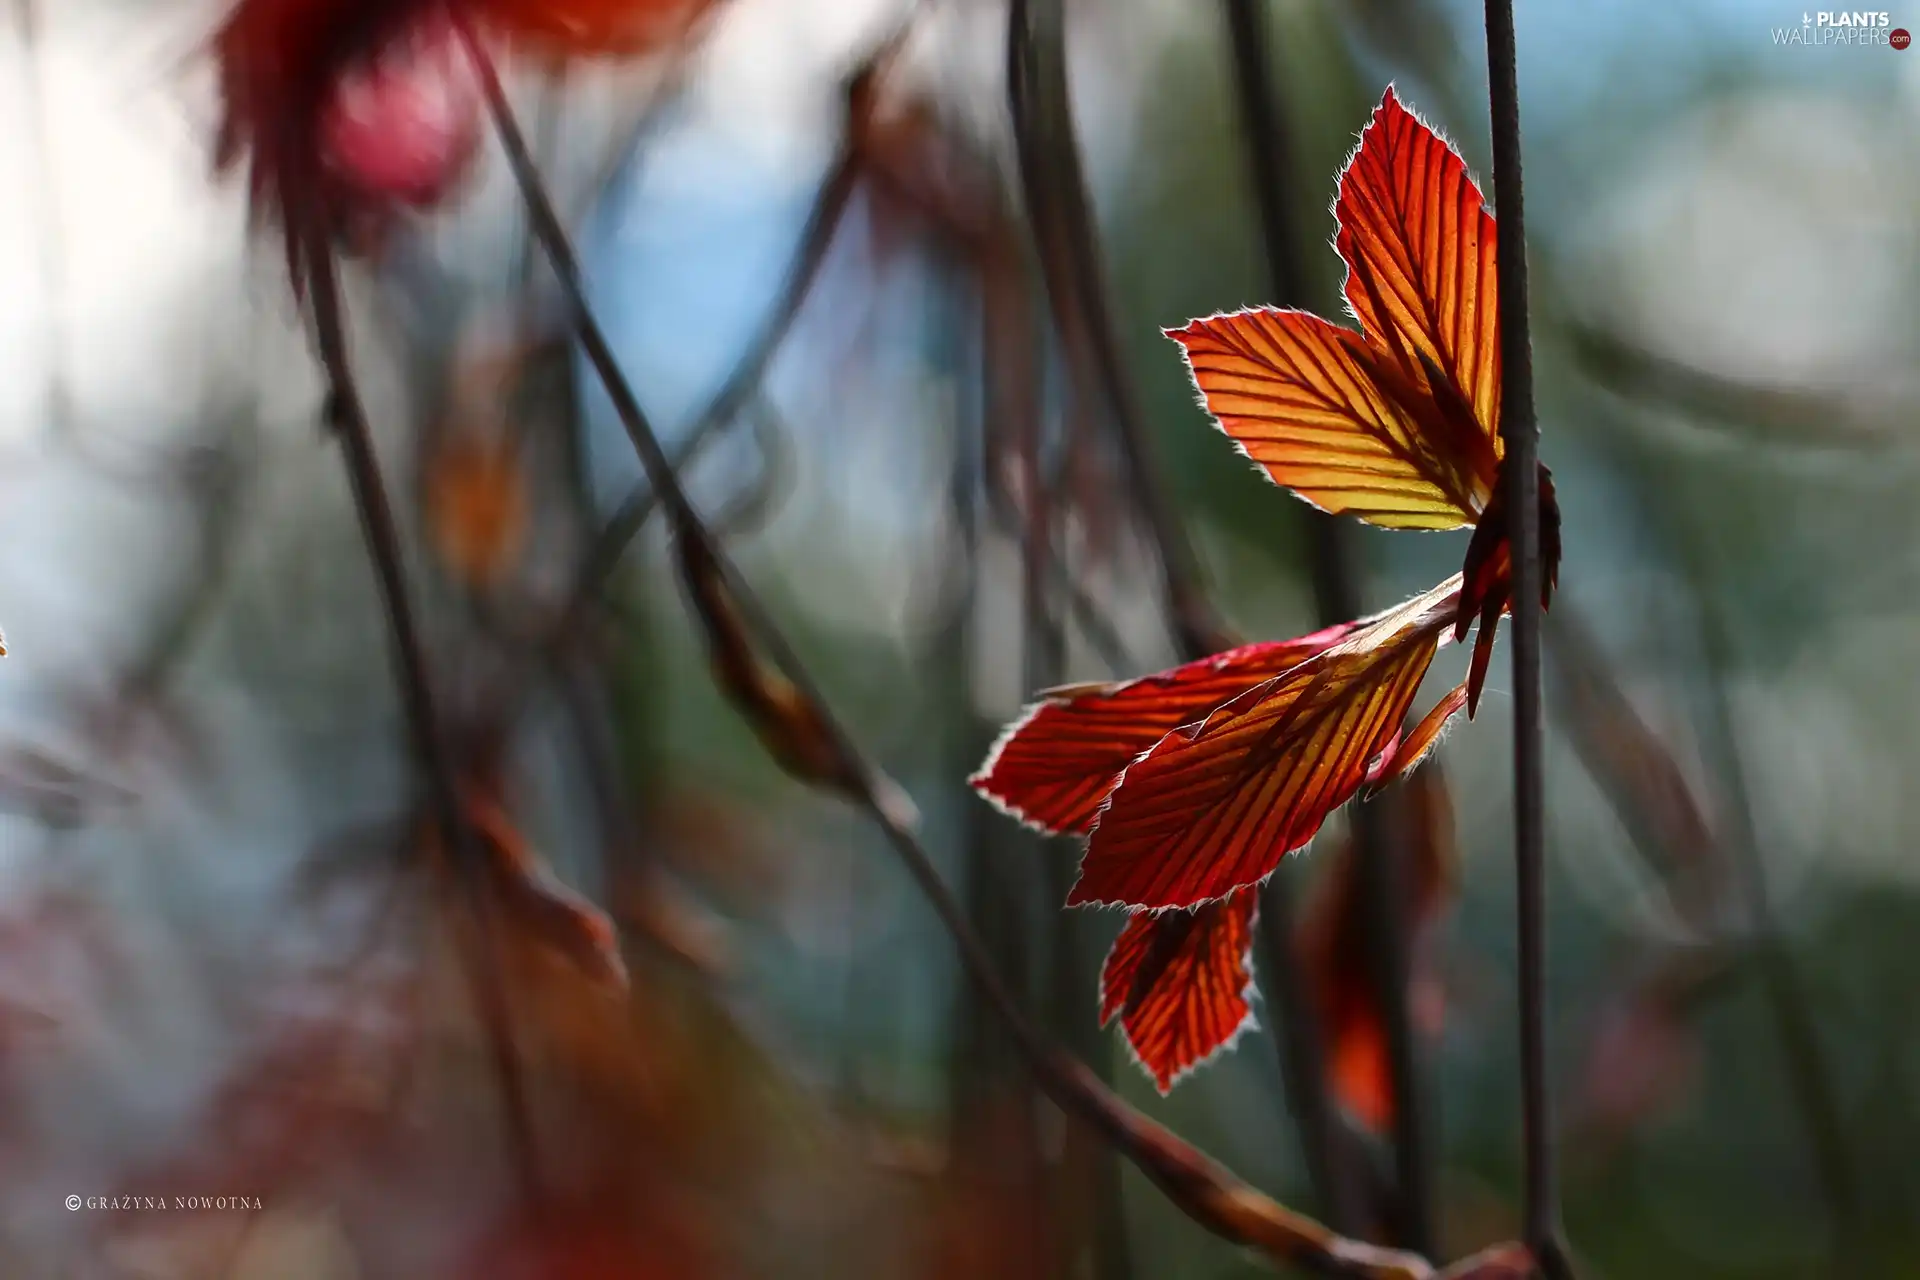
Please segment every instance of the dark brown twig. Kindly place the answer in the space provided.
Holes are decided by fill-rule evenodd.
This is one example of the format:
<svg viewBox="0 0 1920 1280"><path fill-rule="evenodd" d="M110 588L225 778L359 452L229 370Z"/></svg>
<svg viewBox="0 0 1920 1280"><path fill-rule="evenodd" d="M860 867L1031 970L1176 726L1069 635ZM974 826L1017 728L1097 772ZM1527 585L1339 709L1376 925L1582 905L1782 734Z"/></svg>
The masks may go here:
<svg viewBox="0 0 1920 1280"><path fill-rule="evenodd" d="M1525 1182L1525 1239L1545 1273L1554 1277L1570 1274L1560 1232L1545 1041L1545 897L1541 626L1542 550L1539 503L1538 433L1533 390L1517 69L1512 0L1487 0L1485 8L1494 189L1497 206L1498 319L1501 329L1501 410L1513 573L1512 652L1515 835L1521 1060Z"/></svg>
<svg viewBox="0 0 1920 1280"><path fill-rule="evenodd" d="M1069 1114L1087 1124L1159 1186L1189 1217L1224 1238L1257 1250L1272 1260L1326 1275L1395 1280L1426 1280L1434 1268L1417 1256L1348 1240L1264 1197L1166 1129L1134 1111L1081 1064L1063 1053L1035 1029L994 967L991 956L915 835L916 818L904 793L859 752L830 713L803 669L694 510L586 303L577 262L531 160L491 62L470 29L461 32L488 99L495 125L536 228L569 304L583 350L599 375L653 481L679 542L690 590L723 595L737 610L737 621L754 633L813 720L820 748L830 753L831 781L876 820L938 914L972 979L1006 1025L1039 1085ZM710 601L695 602L710 629L721 622ZM718 645L739 646L740 637L709 637ZM711 580L695 581L699 569Z"/></svg>
<svg viewBox="0 0 1920 1280"><path fill-rule="evenodd" d="M492 905L479 870L481 861L462 813L452 766L442 735L424 654L404 577L398 531L381 478L363 405L352 374L332 245L324 231L308 231L307 279L316 343L329 386L327 406L329 425L339 437L347 474L387 617L392 658L413 754L425 781L434 818L469 889L475 928L462 952L489 1045L506 1121L513 1166L531 1203L539 1203L539 1175L531 1120L512 1034L503 981L492 943Z"/></svg>

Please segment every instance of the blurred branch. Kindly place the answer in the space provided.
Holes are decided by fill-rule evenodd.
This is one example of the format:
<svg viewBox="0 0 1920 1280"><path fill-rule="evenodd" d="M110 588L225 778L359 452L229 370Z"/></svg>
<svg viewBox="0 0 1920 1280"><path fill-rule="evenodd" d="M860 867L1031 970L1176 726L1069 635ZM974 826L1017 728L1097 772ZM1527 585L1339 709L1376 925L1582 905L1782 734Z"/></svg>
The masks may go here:
<svg viewBox="0 0 1920 1280"><path fill-rule="evenodd" d="M1049 571L1053 579L1053 588L1064 596L1070 615L1081 631L1082 636L1113 674L1127 677L1137 672L1143 664L1131 654L1117 624L1111 615L1070 571L1056 549ZM996 527L1010 534L1017 533L1019 516L996 488L988 497Z"/></svg>
<svg viewBox="0 0 1920 1280"><path fill-rule="evenodd" d="M1509 503L1513 594L1511 607L1514 758L1514 801L1522 1093L1525 1169L1525 1238L1544 1273L1556 1280L1572 1274L1560 1232L1546 1048L1544 806L1541 686L1541 592L1543 579L1538 456L1539 434L1534 404L1516 53L1512 0L1486 0L1485 11L1494 189L1497 205L1497 292L1501 370L1501 434L1505 444L1504 477Z"/></svg>
<svg viewBox="0 0 1920 1280"><path fill-rule="evenodd" d="M778 498L788 487L792 479L794 447L792 429L779 410L766 395L755 395L749 409L759 465L751 479L732 494L723 509L709 522L717 537L730 538L761 528L771 516Z"/></svg>
<svg viewBox="0 0 1920 1280"><path fill-rule="evenodd" d="M471 30L461 29L517 181L572 311L583 349L612 399L672 523L689 595L726 667L751 660L752 671L724 670L723 679L761 733L803 778L846 793L880 825L944 923L969 974L1009 1029L1039 1084L1064 1110L1089 1125L1136 1165L1191 1217L1220 1236L1257 1250L1272 1261L1306 1267L1321 1275L1423 1280L1435 1271L1419 1257L1346 1239L1268 1199L1162 1127L1133 1110L1082 1065L1057 1049L1030 1023L914 832L916 819L905 793L856 749L693 508L587 305L577 262L527 152L492 63ZM750 680L763 692L784 680L797 701L785 705L743 695ZM771 660L763 667L744 634L751 628Z"/></svg>
<svg viewBox="0 0 1920 1280"><path fill-rule="evenodd" d="M759 390L768 368L805 304L857 184L858 166L852 151L845 151L836 162L816 198L779 297L726 380L675 448L672 464L676 471L690 465L718 432L732 423L748 400ZM572 602L563 615L563 629L575 622L613 571L629 544L650 517L660 497L657 487L645 481L631 492L595 539L585 559Z"/></svg>
<svg viewBox="0 0 1920 1280"><path fill-rule="evenodd" d="M1714 826L1672 754L1636 712L1586 622L1570 602L1562 601L1545 623L1547 673L1554 695L1552 702L1564 733L1648 863L1662 876L1677 912L1699 927L1710 923L1707 916L1725 861Z"/></svg>
<svg viewBox="0 0 1920 1280"><path fill-rule="evenodd" d="M1160 485L1143 414L1126 368L1107 292L1100 242L1074 133L1065 53L1065 22L1060 0L1012 0L1009 13L1007 61L1009 103L1022 182L1045 283L1072 376L1090 404L1104 403L1111 416L1132 493L1160 556L1167 613L1183 656L1196 660L1230 645L1199 584L1199 567L1172 505Z"/></svg>
<svg viewBox="0 0 1920 1280"><path fill-rule="evenodd" d="M1755 828L1740 736L1725 683L1733 648L1719 609L1699 578L1695 580L1707 664L1708 732L1726 784L1729 853L1752 933L1752 949L1779 1039L1786 1072L1807 1136L1830 1218L1836 1274L1865 1275L1859 1193L1845 1128L1809 999L1769 893Z"/></svg>
<svg viewBox="0 0 1920 1280"><path fill-rule="evenodd" d="M531 1121L513 1040L503 981L492 943L491 910L479 854L463 814L404 577L398 533L375 456L369 425L352 375L331 241L322 229L308 228L307 271L316 342L329 386L326 415L341 444L348 477L385 609L395 673L415 760L424 776L437 825L454 854L476 923L472 943L463 950L467 973L490 1045L492 1063L501 1096L514 1168L531 1203L539 1204L539 1182Z"/></svg>
<svg viewBox="0 0 1920 1280"><path fill-rule="evenodd" d="M1353 808L1352 825L1368 939L1369 976L1384 1016L1394 1104L1398 1242L1429 1255L1434 1247L1431 1161L1407 991L1409 966L1405 896L1400 891L1402 840L1396 840L1398 792L1388 791ZM1263 891L1261 917L1261 974L1280 998L1283 1071L1311 1178L1332 1221L1349 1229L1358 1219L1348 1172L1341 1166L1356 1153L1328 1100L1320 1020L1297 970L1290 943L1294 907L1287 878L1274 876ZM1297 228L1285 184L1292 168L1290 140L1273 76L1268 32L1261 0L1225 0L1227 30L1251 175L1275 306L1309 307ZM1343 525L1326 513L1303 509L1319 625L1335 626L1365 613L1352 550Z"/></svg>
<svg viewBox="0 0 1920 1280"><path fill-rule="evenodd" d="M1776 442L1805 447L1843 447L1880 450L1886 448L1906 430L1902 411L1897 405L1878 407L1862 397L1839 390L1823 391L1785 385L1765 385L1726 377L1644 348L1625 336L1595 324L1562 318L1575 361L1589 377L1615 393L1665 408L1757 432Z"/></svg>

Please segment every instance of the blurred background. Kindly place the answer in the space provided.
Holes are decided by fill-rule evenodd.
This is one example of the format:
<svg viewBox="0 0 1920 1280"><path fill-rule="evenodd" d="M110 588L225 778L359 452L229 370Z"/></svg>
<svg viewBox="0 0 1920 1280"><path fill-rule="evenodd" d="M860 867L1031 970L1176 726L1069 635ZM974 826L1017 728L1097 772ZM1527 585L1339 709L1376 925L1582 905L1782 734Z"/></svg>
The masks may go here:
<svg viewBox="0 0 1920 1280"><path fill-rule="evenodd" d="M356 354L450 741L488 860L477 882L454 874L420 803L372 574L278 245L210 161L218 111L204 49L220 3L9 0L0 47L0 840L0 1274L10 1277L1232 1277L1267 1269L1207 1234L1040 1096L925 900L859 809L786 778L715 687L620 423L584 364L491 141L456 199L364 246L345 278ZM714 0L687 32L621 61L510 65L511 88L622 364L706 513L856 739L913 795L927 844L1032 1015L1137 1105L1267 1192L1350 1232L1455 1257L1520 1229L1508 665L1498 658L1479 719L1451 733L1398 828L1399 905L1384 915L1337 822L1274 878L1256 951L1259 1027L1163 1098L1096 1017L1097 969L1120 917L1060 908L1079 851L996 815L963 781L1036 687L1158 671L1182 656L1159 584L1169 544L1188 542L1224 634L1276 640L1317 627L1326 536L1207 425L1163 326L1264 301L1339 314L1330 206L1338 166L1389 81L1486 174L1485 53L1478 8L1447 0L1072 3L1015 130L1006 9L990 0ZM1920 451L1911 414L1920 272L1920 52L1783 42L1804 15L1782 3L1521 5L1517 14L1542 442L1567 523L1561 591L1547 625L1550 1041L1569 1237L1589 1277L1920 1277L1920 987L1913 978L1920 764ZM1343 587L1374 610L1455 568L1466 535L1393 536L1343 532ZM501 1049L460 955L488 952L522 1120L503 1102ZM65 1209L69 1197L229 1197L225 1209ZM1319 1087L1331 1114L1315 1140L1292 1117ZM1445 651L1431 688L1459 681L1465 655ZM1063 42L1070 100L1043 72ZM1145 489L1175 513L1156 534Z"/></svg>

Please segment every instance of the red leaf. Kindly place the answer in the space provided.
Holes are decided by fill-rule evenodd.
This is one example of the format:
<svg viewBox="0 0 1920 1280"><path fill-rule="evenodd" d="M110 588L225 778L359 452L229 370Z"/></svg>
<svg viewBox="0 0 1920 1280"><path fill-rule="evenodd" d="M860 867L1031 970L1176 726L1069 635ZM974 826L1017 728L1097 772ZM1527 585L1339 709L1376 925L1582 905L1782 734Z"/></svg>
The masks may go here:
<svg viewBox="0 0 1920 1280"><path fill-rule="evenodd" d="M1047 691L999 739L969 784L1009 815L1049 833L1084 833L1123 769L1172 730L1197 721L1251 687L1319 653L1349 633L1356 624L1345 624L1288 641L1249 644L1165 671L1127 682L1073 686Z"/></svg>
<svg viewBox="0 0 1920 1280"><path fill-rule="evenodd" d="M1134 1056L1165 1094L1174 1083L1230 1044L1252 1022L1250 945L1258 903L1257 891L1247 889L1191 912L1135 913L1110 950L1101 977L1101 1017L1103 1026L1118 1017Z"/></svg>
<svg viewBox="0 0 1920 1280"><path fill-rule="evenodd" d="M1343 288L1348 304L1374 346L1397 357L1406 376L1427 383L1429 370L1438 370L1441 384L1427 389L1463 404L1480 434L1479 481L1489 486L1502 446L1497 434L1500 388L1495 222L1458 153L1404 105L1389 86L1341 176L1335 210L1338 226L1335 247L1349 269ZM1483 506L1491 494L1482 487L1475 506Z"/></svg>
<svg viewBox="0 0 1920 1280"><path fill-rule="evenodd" d="M1333 647L1240 695L1200 722L1171 732L1127 768L1098 817L1069 904L1105 902L1153 909L1195 906L1265 878L1286 854L1304 846L1332 812L1357 792L1374 761L1395 738L1451 620L1460 583L1456 577L1398 607L1368 620Z"/></svg>

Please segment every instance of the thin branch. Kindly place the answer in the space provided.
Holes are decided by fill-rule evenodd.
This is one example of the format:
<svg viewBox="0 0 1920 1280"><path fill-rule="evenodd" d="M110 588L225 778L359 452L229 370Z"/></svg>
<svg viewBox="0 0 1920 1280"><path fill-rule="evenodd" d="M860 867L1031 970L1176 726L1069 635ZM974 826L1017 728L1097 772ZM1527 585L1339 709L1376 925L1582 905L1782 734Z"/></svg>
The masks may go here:
<svg viewBox="0 0 1920 1280"><path fill-rule="evenodd" d="M1034 1027L994 967L991 956L915 835L916 817L904 792L858 751L829 711L787 645L694 511L587 304L577 262L531 160L491 62L470 28L460 32L485 89L497 132L572 313L581 344L612 399L671 519L692 592L725 591L802 701L833 755L836 782L877 822L943 922L970 977L1006 1025L1038 1083L1060 1107L1098 1132L1203 1227L1281 1263L1299 1266L1320 1275L1395 1280L1424 1280L1435 1271L1418 1256L1345 1239L1268 1199L1164 1128L1136 1112L1096 1078L1088 1068L1061 1052ZM710 600L698 603L709 626L717 622ZM694 568L705 567L718 582L696 583ZM712 638L718 648L736 643L732 638Z"/></svg>
<svg viewBox="0 0 1920 1280"><path fill-rule="evenodd" d="M1064 17L1060 0L1013 0L1009 11L1007 65L1009 100L1021 178L1047 291L1073 376L1092 404L1104 403L1112 418L1133 499L1144 518L1161 560L1166 610L1183 656L1194 660L1226 647L1221 627L1200 585L1197 561L1159 479L1160 472L1112 317L1098 235L1074 131L1066 64Z"/></svg>
<svg viewBox="0 0 1920 1280"><path fill-rule="evenodd" d="M1494 189L1497 206L1498 319L1501 330L1501 406L1513 573L1512 630L1515 837L1521 1058L1525 1180L1525 1238L1544 1272L1555 1277L1571 1273L1561 1238L1545 1042L1545 896L1541 628L1542 558L1539 501L1538 436L1532 373L1520 126L1512 0L1488 0L1485 6Z"/></svg>
<svg viewBox="0 0 1920 1280"><path fill-rule="evenodd" d="M381 478L366 416L352 373L332 246L324 230L307 232L306 270L318 352L329 384L327 408L329 423L340 439L348 477L387 617L391 654L414 757L426 781L434 817L469 890L476 929L462 953L486 1034L507 1124L507 1136L515 1170L531 1203L539 1204L539 1183L531 1119L512 1035L502 976L492 944L492 905L479 870L480 859L460 807L452 765L442 735L423 650L405 582L396 523Z"/></svg>

